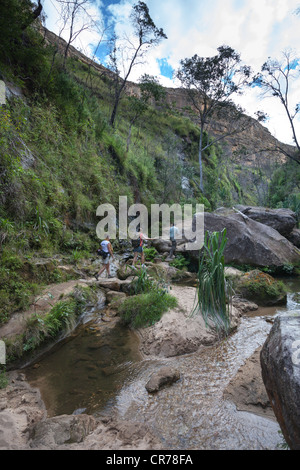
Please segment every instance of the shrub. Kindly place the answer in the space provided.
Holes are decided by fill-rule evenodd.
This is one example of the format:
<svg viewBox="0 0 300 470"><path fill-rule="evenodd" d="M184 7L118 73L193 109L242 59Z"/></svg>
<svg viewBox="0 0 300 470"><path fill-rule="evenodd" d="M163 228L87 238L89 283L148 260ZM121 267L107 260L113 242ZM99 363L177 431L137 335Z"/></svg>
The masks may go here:
<svg viewBox="0 0 300 470"><path fill-rule="evenodd" d="M119 306L118 311L124 324L136 329L149 326L160 320L162 314L170 308L177 306L177 299L164 291L149 291L151 292L136 295L128 298Z"/></svg>
<svg viewBox="0 0 300 470"><path fill-rule="evenodd" d="M181 270L185 268L189 265L189 261L182 255L176 255L175 259L169 263L172 266L176 268Z"/></svg>
<svg viewBox="0 0 300 470"><path fill-rule="evenodd" d="M150 278L147 272L147 268L141 267L141 269L136 272L135 275L136 275L135 279L132 284L131 291L131 293L137 294L149 292L154 286L153 280Z"/></svg>
<svg viewBox="0 0 300 470"><path fill-rule="evenodd" d="M4 389L8 385L9 381L7 377L6 373L3 369L3 371L1 371L1 365L0 368L0 389Z"/></svg>
<svg viewBox="0 0 300 470"><path fill-rule="evenodd" d="M151 262L158 254L157 250L153 247L149 247L151 248L144 248L144 253L146 261L150 261Z"/></svg>

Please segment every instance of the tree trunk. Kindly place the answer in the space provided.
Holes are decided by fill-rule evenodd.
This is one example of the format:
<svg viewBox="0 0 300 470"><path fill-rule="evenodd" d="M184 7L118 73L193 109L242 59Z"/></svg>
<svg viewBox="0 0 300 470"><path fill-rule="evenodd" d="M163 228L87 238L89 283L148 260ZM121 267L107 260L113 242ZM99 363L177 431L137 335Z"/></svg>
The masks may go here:
<svg viewBox="0 0 300 470"><path fill-rule="evenodd" d="M203 138L203 126L201 123L200 131L199 150L199 175L200 179L199 183L199 187L202 193L204 192L203 185L203 175L202 160L202 156Z"/></svg>

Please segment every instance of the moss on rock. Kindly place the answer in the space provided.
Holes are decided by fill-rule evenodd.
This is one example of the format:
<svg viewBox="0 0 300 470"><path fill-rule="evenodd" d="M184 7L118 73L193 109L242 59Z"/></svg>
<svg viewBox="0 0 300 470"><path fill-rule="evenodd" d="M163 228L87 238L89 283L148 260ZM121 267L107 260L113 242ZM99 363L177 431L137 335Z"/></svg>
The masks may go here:
<svg viewBox="0 0 300 470"><path fill-rule="evenodd" d="M263 306L285 304L287 297L287 291L283 282L276 279L269 275L258 270L254 270L246 273L241 277L239 279L236 284L236 292L238 293L248 300L254 301L258 304Z"/></svg>

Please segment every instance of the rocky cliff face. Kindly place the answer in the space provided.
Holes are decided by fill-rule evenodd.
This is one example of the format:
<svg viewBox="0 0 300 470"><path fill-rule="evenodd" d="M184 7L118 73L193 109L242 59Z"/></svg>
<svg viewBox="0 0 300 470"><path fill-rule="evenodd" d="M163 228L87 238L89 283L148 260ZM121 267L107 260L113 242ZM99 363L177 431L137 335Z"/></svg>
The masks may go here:
<svg viewBox="0 0 300 470"><path fill-rule="evenodd" d="M239 163L241 162L245 165L250 167L259 163L262 167L275 162L282 163L288 158L282 153L277 150L278 146L287 152L292 152L295 147L280 143L269 131L266 127L256 120L244 114L241 119L241 127L248 127L243 131L227 137L225 142L220 143L227 156ZM167 96L166 98L169 105L187 114L187 109L190 105L187 95L186 90L178 88L179 89L166 88ZM230 124L232 120L229 110L225 116L221 117L215 117L209 132L212 136L217 137L226 134L230 131Z"/></svg>

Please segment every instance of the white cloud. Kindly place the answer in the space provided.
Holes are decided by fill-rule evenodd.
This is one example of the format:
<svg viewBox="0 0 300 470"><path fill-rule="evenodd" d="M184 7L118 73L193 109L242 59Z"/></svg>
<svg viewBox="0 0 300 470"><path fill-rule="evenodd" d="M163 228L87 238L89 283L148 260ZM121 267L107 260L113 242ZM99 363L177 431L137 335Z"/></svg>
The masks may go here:
<svg viewBox="0 0 300 470"><path fill-rule="evenodd" d="M164 41L158 51L154 51L153 55L159 53L161 57L167 57L170 64L176 69L179 64L180 59L197 54L201 56L208 56L216 54L217 47L223 44L229 45L241 54L241 59L255 71L259 71L262 65L270 56L279 58L282 51L299 43L300 16L293 14L299 5L299 0L209 0L196 1L166 0L162 2L158 0L148 0L149 9L158 25L164 28L168 36L168 41ZM253 116L255 111L262 110L271 117L265 124L273 135L280 140L289 143L293 143L290 126L286 115L280 102L274 98L260 100L258 89L249 89L247 93L239 98L239 104L245 109L247 113ZM300 101L297 86L291 86L290 101L295 103ZM297 120L296 126L300 136L300 126ZM159 7L163 2L163 8Z"/></svg>
<svg viewBox="0 0 300 470"><path fill-rule="evenodd" d="M84 5L84 9L77 13L74 23L74 39L72 42L72 46L82 51L87 55L91 57L93 54L93 50L97 45L101 37L103 30L101 12L99 8L101 5L101 0L95 0L93 4ZM46 27L67 41L69 40L70 30L69 28L70 22L63 26L61 4L55 0L45 0L43 6L44 12L46 15ZM78 35L75 39L76 32L82 30ZM94 27L96 22L98 23L98 29ZM83 13L85 9L87 14Z"/></svg>

